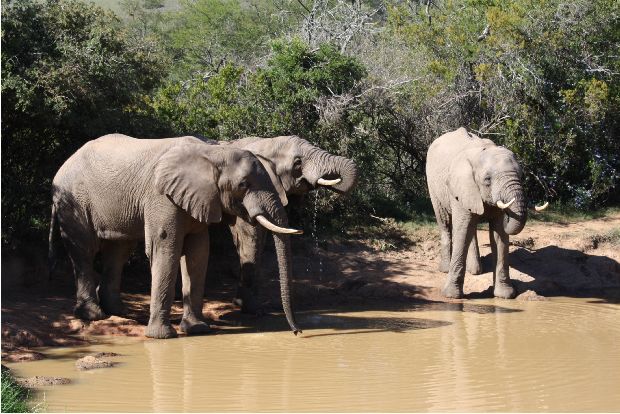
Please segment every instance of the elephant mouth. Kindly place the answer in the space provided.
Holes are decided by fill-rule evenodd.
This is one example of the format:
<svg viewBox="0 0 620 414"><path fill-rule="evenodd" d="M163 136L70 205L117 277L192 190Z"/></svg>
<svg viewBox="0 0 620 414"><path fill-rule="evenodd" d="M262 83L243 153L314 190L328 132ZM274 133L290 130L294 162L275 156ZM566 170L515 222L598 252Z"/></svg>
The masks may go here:
<svg viewBox="0 0 620 414"><path fill-rule="evenodd" d="M319 177L313 184L304 179L301 180L301 186L307 185L310 189L314 190L318 188L326 188L330 189L335 186L336 186L342 182L342 178L337 174L327 174L321 177Z"/></svg>
<svg viewBox="0 0 620 414"><path fill-rule="evenodd" d="M297 179L294 183L289 190L286 190L287 194L296 194L301 195L309 192L317 188L303 177L302 178Z"/></svg>

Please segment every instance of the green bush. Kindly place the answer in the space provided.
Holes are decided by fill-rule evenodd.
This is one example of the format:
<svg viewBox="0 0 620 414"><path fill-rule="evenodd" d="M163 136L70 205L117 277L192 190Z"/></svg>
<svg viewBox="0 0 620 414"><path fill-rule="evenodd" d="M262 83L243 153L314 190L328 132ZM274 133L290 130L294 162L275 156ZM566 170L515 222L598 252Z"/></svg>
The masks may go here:
<svg viewBox="0 0 620 414"><path fill-rule="evenodd" d="M21 242L42 241L49 214L51 180L63 161L86 141L111 132L137 133L142 136L151 133L153 122L144 122L132 110L143 101L142 96L156 86L164 74L165 63L159 54L155 44L147 39L136 41L113 14L90 4L74 0L36 2L21 0L3 4L2 15L2 245L15 247Z"/></svg>
<svg viewBox="0 0 620 414"><path fill-rule="evenodd" d="M28 405L27 402L29 395L27 390L15 382L9 371L3 369L1 375L1 407L0 411L4 413L10 412L11 413L22 413L33 412Z"/></svg>
<svg viewBox="0 0 620 414"><path fill-rule="evenodd" d="M311 196L306 216L333 210L322 223L342 230L347 224L367 220L369 214L406 220L430 213L424 170L427 147L439 135L462 126L515 151L524 168L526 193L532 201L546 200L584 210L620 201L620 59L620 3L613 0L466 0L460 1L436 0L422 8L419 2L356 3L353 9L343 0L314 4L311 13L299 3L277 4L262 0L245 3L226 0L181 1L181 10L164 11L146 8L159 2L126 1L126 20L79 0L14 1L2 5L2 242L7 247L34 240L43 243L48 219L50 181L62 162L85 141L107 133L121 132L140 137L197 134L222 141L251 135L268 136L296 134L329 151L355 159L361 175L358 189L349 197Z"/></svg>
<svg viewBox="0 0 620 414"><path fill-rule="evenodd" d="M432 17L430 25L425 11L396 7L391 9L392 34L405 39L410 47L421 49L425 59L418 62L426 73L424 89L430 84L435 86L434 93L445 96L437 107L445 127L453 127L452 120L513 150L524 166L526 191L533 200L550 199L585 209L600 205L610 199L618 199L620 179L620 65L616 52L620 46L620 3L612 0L581 1L473 0L462 2L441 1L431 12ZM422 90L427 100L432 103L434 97Z"/></svg>

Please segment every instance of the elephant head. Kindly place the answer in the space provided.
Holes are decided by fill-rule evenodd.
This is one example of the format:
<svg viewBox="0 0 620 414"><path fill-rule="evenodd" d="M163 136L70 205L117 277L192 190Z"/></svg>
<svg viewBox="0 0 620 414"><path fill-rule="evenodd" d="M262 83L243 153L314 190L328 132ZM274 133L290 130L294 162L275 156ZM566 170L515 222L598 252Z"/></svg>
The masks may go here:
<svg viewBox="0 0 620 414"><path fill-rule="evenodd" d="M206 223L220 222L223 213L241 217L252 223L259 223L273 233L279 267L282 303L289 325L295 334L302 331L296 325L290 302L290 288L292 268L289 234L301 234L301 231L287 228L288 219L281 200L285 195L282 188L276 189L269 174L259 159L249 151L224 146L206 145L199 143L183 143L172 148L159 159L155 174L155 183L159 192L168 196L171 201L199 221Z"/></svg>
<svg viewBox="0 0 620 414"><path fill-rule="evenodd" d="M504 147L497 146L488 140L481 140L482 144L464 151L452 161L447 178L447 187L451 196L467 210L477 215L488 214L504 214L503 229L509 235L518 234L523 228L527 219L527 213L526 202L521 182L522 176L522 170L513 153Z"/></svg>
<svg viewBox="0 0 620 414"><path fill-rule="evenodd" d="M304 194L321 186L341 194L346 194L354 187L357 181L357 167L353 161L345 157L333 155L311 144L307 141L296 136L280 136L272 138L265 138L249 137L234 142L229 145L246 149L259 156L268 160L272 163L286 193L290 195L295 194Z"/></svg>

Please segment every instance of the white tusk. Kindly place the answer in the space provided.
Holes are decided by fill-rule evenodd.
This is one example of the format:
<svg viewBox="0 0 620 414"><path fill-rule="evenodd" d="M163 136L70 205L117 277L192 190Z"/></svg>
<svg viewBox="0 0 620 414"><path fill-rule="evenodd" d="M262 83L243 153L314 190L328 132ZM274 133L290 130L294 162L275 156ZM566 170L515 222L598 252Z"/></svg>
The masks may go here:
<svg viewBox="0 0 620 414"><path fill-rule="evenodd" d="M280 227L272 223L262 215L257 215L256 220L263 226L269 230L273 232L287 234L303 234L302 230L293 229Z"/></svg>
<svg viewBox="0 0 620 414"><path fill-rule="evenodd" d="M508 208L515 200L515 198L509 201L509 202L505 204L501 201L497 201L497 207L503 210L504 209Z"/></svg>
<svg viewBox="0 0 620 414"><path fill-rule="evenodd" d="M546 202L541 206L536 206L534 207L536 211L542 211L546 209L548 207L549 203L548 201Z"/></svg>
<svg viewBox="0 0 620 414"><path fill-rule="evenodd" d="M324 178L320 178L317 180L317 184L325 186L331 186L339 184L342 180L341 178L337 178L332 180L322 179Z"/></svg>

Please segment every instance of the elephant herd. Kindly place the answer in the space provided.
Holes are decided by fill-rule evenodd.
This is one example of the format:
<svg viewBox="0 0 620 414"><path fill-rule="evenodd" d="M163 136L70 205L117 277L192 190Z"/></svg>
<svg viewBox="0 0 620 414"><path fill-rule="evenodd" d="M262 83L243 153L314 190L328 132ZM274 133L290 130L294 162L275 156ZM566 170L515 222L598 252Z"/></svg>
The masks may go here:
<svg viewBox="0 0 620 414"><path fill-rule="evenodd" d="M169 320L179 268L181 273L183 312L180 330L188 334L206 333L210 328L202 316L204 288L209 257L209 224L221 222L228 223L240 260L240 282L235 302L246 312L257 312L257 302L254 287L266 234L272 232L277 255L282 305L290 327L295 334L301 331L296 323L291 303L292 257L289 237L302 231L289 228L285 207L290 196L302 195L322 186L341 194L349 193L357 182L358 171L353 160L331 154L296 136L268 138L251 137L229 142L212 141L198 136L157 139L138 139L119 134L110 134L86 143L62 165L53 180L50 238L50 258L54 259L56 234L58 230L74 269L77 301L74 312L80 319L95 320L126 313L120 293L123 266L140 240L144 241L152 275L150 317L144 335L155 338L170 338L178 335ZM521 232L527 217L526 202L521 184L522 171L513 153L487 139L481 139L461 128L436 139L429 148L426 169L429 190L441 235L440 270L449 273L442 293L448 298L462 297L465 266L474 275L481 272L475 229L479 219L488 219L492 251L496 259L494 295L503 299L516 296L508 275L508 236ZM96 254L101 256L102 268L100 274L93 269Z"/></svg>

